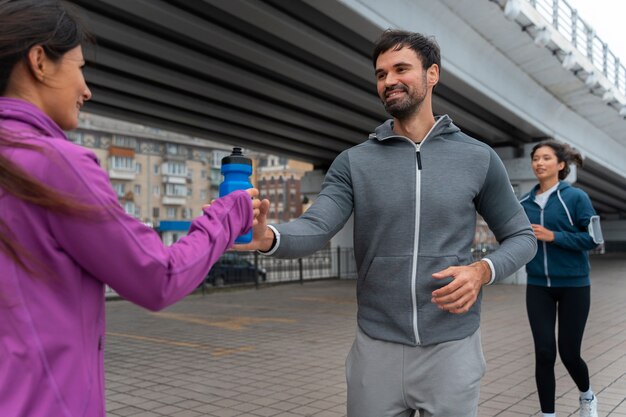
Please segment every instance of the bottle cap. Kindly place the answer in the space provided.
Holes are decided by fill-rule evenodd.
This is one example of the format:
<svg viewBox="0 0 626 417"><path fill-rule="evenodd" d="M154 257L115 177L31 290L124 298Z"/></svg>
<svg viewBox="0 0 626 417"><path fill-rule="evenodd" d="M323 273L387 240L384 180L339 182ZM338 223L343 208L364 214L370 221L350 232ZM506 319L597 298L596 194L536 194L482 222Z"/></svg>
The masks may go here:
<svg viewBox="0 0 626 417"><path fill-rule="evenodd" d="M222 165L229 164L241 164L252 165L252 159L248 158L243 155L241 147L234 147L231 155L222 158Z"/></svg>

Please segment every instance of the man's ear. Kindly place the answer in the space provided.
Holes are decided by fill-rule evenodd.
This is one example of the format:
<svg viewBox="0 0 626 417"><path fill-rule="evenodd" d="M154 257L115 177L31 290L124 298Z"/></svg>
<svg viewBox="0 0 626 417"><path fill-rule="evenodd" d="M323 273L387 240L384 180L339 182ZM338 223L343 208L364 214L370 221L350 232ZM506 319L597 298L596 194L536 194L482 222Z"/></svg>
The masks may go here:
<svg viewBox="0 0 626 417"><path fill-rule="evenodd" d="M436 64L432 64L427 70L427 82L429 86L434 86L438 83L439 79L439 66Z"/></svg>
<svg viewBox="0 0 626 417"><path fill-rule="evenodd" d="M31 47L28 53L27 58L27 66L34 78L40 81L43 81L45 77L45 73L46 69L47 59L45 51L41 45L36 45Z"/></svg>

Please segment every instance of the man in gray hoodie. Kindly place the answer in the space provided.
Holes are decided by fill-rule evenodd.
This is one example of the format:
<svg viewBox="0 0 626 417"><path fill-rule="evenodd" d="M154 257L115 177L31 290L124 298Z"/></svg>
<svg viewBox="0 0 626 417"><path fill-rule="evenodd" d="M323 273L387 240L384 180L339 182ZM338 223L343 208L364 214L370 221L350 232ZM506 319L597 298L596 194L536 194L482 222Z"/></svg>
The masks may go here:
<svg viewBox="0 0 626 417"><path fill-rule="evenodd" d="M343 152L335 159L327 174L320 194L313 205L299 218L287 224L266 225L264 210L254 231L253 243L239 249L256 249L273 256L291 258L304 256L322 248L354 213L354 248L358 271L357 291L358 309L357 335L346 362L348 390L348 417L407 417L413 415L440 417L476 416L480 381L485 369L479 332L481 287L507 277L532 259L536 250L536 241L528 220L513 191L501 160L490 147L462 133L447 115L435 117L432 111L432 90L439 80L440 52L435 40L413 32L387 30L375 44L373 59L379 97L392 119L379 126L366 141ZM499 248L481 261L472 263L471 251L477 212L484 218L500 243Z"/></svg>

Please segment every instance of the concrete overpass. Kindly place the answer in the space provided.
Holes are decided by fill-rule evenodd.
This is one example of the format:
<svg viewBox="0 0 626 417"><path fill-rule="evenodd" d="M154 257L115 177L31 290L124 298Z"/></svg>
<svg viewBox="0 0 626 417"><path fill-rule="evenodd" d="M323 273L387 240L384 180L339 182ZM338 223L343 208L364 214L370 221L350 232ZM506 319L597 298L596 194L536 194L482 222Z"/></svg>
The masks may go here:
<svg viewBox="0 0 626 417"><path fill-rule="evenodd" d="M363 141L371 130L387 117L376 95L370 54L372 42L385 27L398 27L435 35L443 51L442 77L435 96L435 113L447 113L468 133L495 147L504 159L514 184L523 189L530 183L528 149L532 143L550 137L566 141L580 150L586 158L585 167L577 172L577 184L589 193L596 209L606 220L626 220L626 109L624 68L614 59L611 68L599 70L593 54L587 54L559 31L559 22L540 8L553 0L475 0L227 0L225 0L73 0L84 13L97 40L97 47L87 54L86 76L94 94L87 111L152 125L218 141L288 155L313 162L323 170L341 150Z"/></svg>

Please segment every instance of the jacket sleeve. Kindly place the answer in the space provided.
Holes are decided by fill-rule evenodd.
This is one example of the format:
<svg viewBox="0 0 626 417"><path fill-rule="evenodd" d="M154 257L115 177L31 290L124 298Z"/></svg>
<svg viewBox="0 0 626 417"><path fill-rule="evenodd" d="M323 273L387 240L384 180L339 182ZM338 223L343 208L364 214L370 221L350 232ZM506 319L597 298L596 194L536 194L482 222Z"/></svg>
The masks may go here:
<svg viewBox="0 0 626 417"><path fill-rule="evenodd" d="M574 210L569 214L573 216L572 220L573 226L577 231L553 231L554 235L554 240L551 244L567 249L574 250L590 250L595 248L597 244L588 232L588 227L592 217L596 214L589 198L585 192L579 189L575 189L576 193L575 204Z"/></svg>
<svg viewBox="0 0 626 417"><path fill-rule="evenodd" d="M489 148L490 156L490 162L483 186L475 200L476 209L486 222L500 244L497 250L486 257L494 264L495 274L495 281L501 280L512 274L522 267L534 257L537 247L537 243L529 221L521 205L518 201L514 193L504 166L501 160L493 150Z"/></svg>
<svg viewBox="0 0 626 417"><path fill-rule="evenodd" d="M125 213L121 207L105 173L89 154L83 153L78 155L65 156L66 163L51 176L54 187L80 197L80 201L94 208L89 218L48 213L49 226L58 246L58 250L66 252L85 273L115 289L121 296L150 310L159 310L181 299L195 289L203 279L212 265L233 243L236 237L250 228L252 224L252 207L249 195L244 191L237 191L215 201L202 215L193 221L187 236L166 248L156 232Z"/></svg>
<svg viewBox="0 0 626 417"><path fill-rule="evenodd" d="M327 243L344 225L351 215L353 208L353 191L350 172L348 153L344 151L335 159L326 176L321 191L316 200L308 210L297 219L285 224L273 225L280 234L280 243L272 255L276 257L287 258L294 258L308 255L324 247Z"/></svg>

